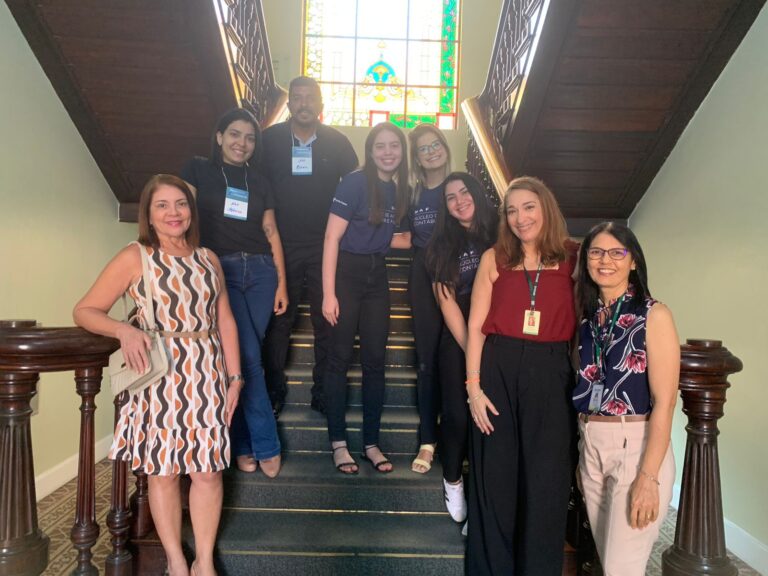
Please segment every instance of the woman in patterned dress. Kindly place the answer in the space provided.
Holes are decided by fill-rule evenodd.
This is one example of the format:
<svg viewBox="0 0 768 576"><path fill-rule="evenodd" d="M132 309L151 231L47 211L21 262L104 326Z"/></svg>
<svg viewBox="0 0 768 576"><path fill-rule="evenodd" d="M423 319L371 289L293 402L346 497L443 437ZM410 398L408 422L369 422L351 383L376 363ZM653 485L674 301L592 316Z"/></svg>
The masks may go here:
<svg viewBox="0 0 768 576"><path fill-rule="evenodd" d="M228 427L237 404L242 383L236 325L230 308L220 263L214 253L198 247L197 213L192 193L184 181L168 174L151 177L142 193L139 206L139 239L117 253L73 311L75 323L92 332L119 339L128 367L140 372L147 366L150 339L140 328L111 319L107 313L120 296L127 291L137 304L139 322L143 328L146 303L140 250L147 251L154 313L172 364L166 377L123 403L110 454L111 459L130 460L133 470L142 469L148 474L150 510L167 558L168 574L175 576L206 576L214 574L213 551L222 505L222 470L230 464L230 445ZM189 571L181 546L181 502L178 476L188 473L191 479L189 506L195 540L196 557Z"/></svg>
<svg viewBox="0 0 768 576"><path fill-rule="evenodd" d="M675 467L670 441L672 421L679 379L680 347L673 319L668 308L650 297L645 258L635 235L624 225L605 222L594 227L584 240L580 252L577 290L582 316L579 332L579 380L572 399L579 416L579 471L588 514L598 553L606 576L642 576L672 496Z"/></svg>

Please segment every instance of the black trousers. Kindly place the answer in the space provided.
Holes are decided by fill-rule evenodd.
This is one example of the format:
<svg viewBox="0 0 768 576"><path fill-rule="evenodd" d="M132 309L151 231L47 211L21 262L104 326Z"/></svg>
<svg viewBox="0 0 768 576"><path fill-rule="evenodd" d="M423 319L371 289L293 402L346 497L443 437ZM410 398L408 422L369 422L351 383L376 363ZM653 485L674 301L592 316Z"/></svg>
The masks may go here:
<svg viewBox="0 0 768 576"><path fill-rule="evenodd" d="M346 409L347 371L352 360L355 335L359 334L360 354L362 369L363 433L364 445L378 444L380 423L385 391L385 357L389 326L389 315L390 305L388 280L384 257L380 254L362 255L339 252L336 277L336 294L339 304L339 316L337 324L331 328L331 343L324 382L329 438L333 442L346 440Z"/></svg>
<svg viewBox="0 0 768 576"><path fill-rule="evenodd" d="M469 408L466 402L467 398L465 382L466 366L464 352L447 327L443 325L439 348L439 366L442 413L440 424L440 433L441 441L439 447L444 479L454 484L461 478L463 463L468 453L469 431ZM471 294L457 296L457 302L466 322L468 318Z"/></svg>
<svg viewBox="0 0 768 576"><path fill-rule="evenodd" d="M474 576L491 575L561 576L568 500L573 467L573 444L575 420L570 397L573 384L573 376L566 343L539 343L493 335L486 339L481 362L481 384L485 393L499 411L499 417L490 415L495 431L485 437L473 424L471 433L467 565L467 574Z"/></svg>
<svg viewBox="0 0 768 576"><path fill-rule="evenodd" d="M433 444L437 442L437 421L440 402L440 387L438 381L438 365L437 356L442 326L442 316L433 292L431 278L425 267L425 249L415 248L410 270L409 291L417 360L417 403L420 420L419 427L420 444Z"/></svg>
<svg viewBox="0 0 768 576"><path fill-rule="evenodd" d="M287 286L289 302L286 312L282 315L273 317L268 330L264 347L264 366L268 394L272 403L285 400L287 389L285 370L290 342L290 336L302 294L302 289L305 284L310 307L310 316L314 334L314 357L312 398L323 398L323 381L330 342L330 326L322 316L322 241L316 246L284 247Z"/></svg>

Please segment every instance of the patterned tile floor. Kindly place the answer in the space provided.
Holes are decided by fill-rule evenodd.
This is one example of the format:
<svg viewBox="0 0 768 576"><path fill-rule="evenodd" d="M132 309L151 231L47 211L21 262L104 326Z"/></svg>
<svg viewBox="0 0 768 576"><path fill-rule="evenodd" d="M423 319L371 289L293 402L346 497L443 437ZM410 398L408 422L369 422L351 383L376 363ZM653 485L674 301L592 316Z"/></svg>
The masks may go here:
<svg viewBox="0 0 768 576"><path fill-rule="evenodd" d="M70 532L74 519L76 484L74 479L38 503L39 522L42 530L50 537L49 564L43 576L61 576L71 573L75 566L76 554L70 542ZM109 533L106 527L105 519L109 508L111 473L111 464L105 460L96 464L96 499L97 521L101 528L101 533L94 551L93 563L103 572L104 561L110 550ZM660 537L655 545L645 576L661 576L661 553L673 542L675 530L676 512L671 508L662 527ZM754 570L737 558L733 557L734 564L739 568L739 576L761 576Z"/></svg>

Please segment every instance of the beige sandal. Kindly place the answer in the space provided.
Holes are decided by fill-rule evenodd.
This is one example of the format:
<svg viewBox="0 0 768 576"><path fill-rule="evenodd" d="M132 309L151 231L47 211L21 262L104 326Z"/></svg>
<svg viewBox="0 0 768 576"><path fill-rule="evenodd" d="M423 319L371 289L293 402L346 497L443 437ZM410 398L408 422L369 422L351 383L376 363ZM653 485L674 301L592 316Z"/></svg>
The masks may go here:
<svg viewBox="0 0 768 576"><path fill-rule="evenodd" d="M422 474L428 473L432 466L432 459L434 456L435 448L435 444L421 444L417 456L412 462L411 471ZM429 461L418 457L423 451L430 453L432 456ZM418 469L417 466L419 466L424 469Z"/></svg>

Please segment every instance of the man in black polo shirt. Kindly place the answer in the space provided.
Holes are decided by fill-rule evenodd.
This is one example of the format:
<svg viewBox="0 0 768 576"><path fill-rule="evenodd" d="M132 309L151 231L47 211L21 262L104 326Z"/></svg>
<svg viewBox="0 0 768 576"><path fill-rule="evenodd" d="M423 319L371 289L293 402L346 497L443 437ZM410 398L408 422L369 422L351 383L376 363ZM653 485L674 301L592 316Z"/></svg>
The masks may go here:
<svg viewBox="0 0 768 576"><path fill-rule="evenodd" d="M277 222L284 250L289 304L285 314L273 317L265 342L264 361L267 387L276 415L284 402L287 390L284 370L289 346L290 333L301 296L302 284L306 283L315 338L315 364L313 369L312 408L324 413L323 380L330 334L329 326L322 315L322 261L323 241L330 205L340 178L358 167L358 159L347 137L318 120L323 107L321 89L315 80L302 76L292 80L289 86L288 106L291 116L288 121L274 125L264 131L261 159L262 172L270 182L274 191Z"/></svg>

